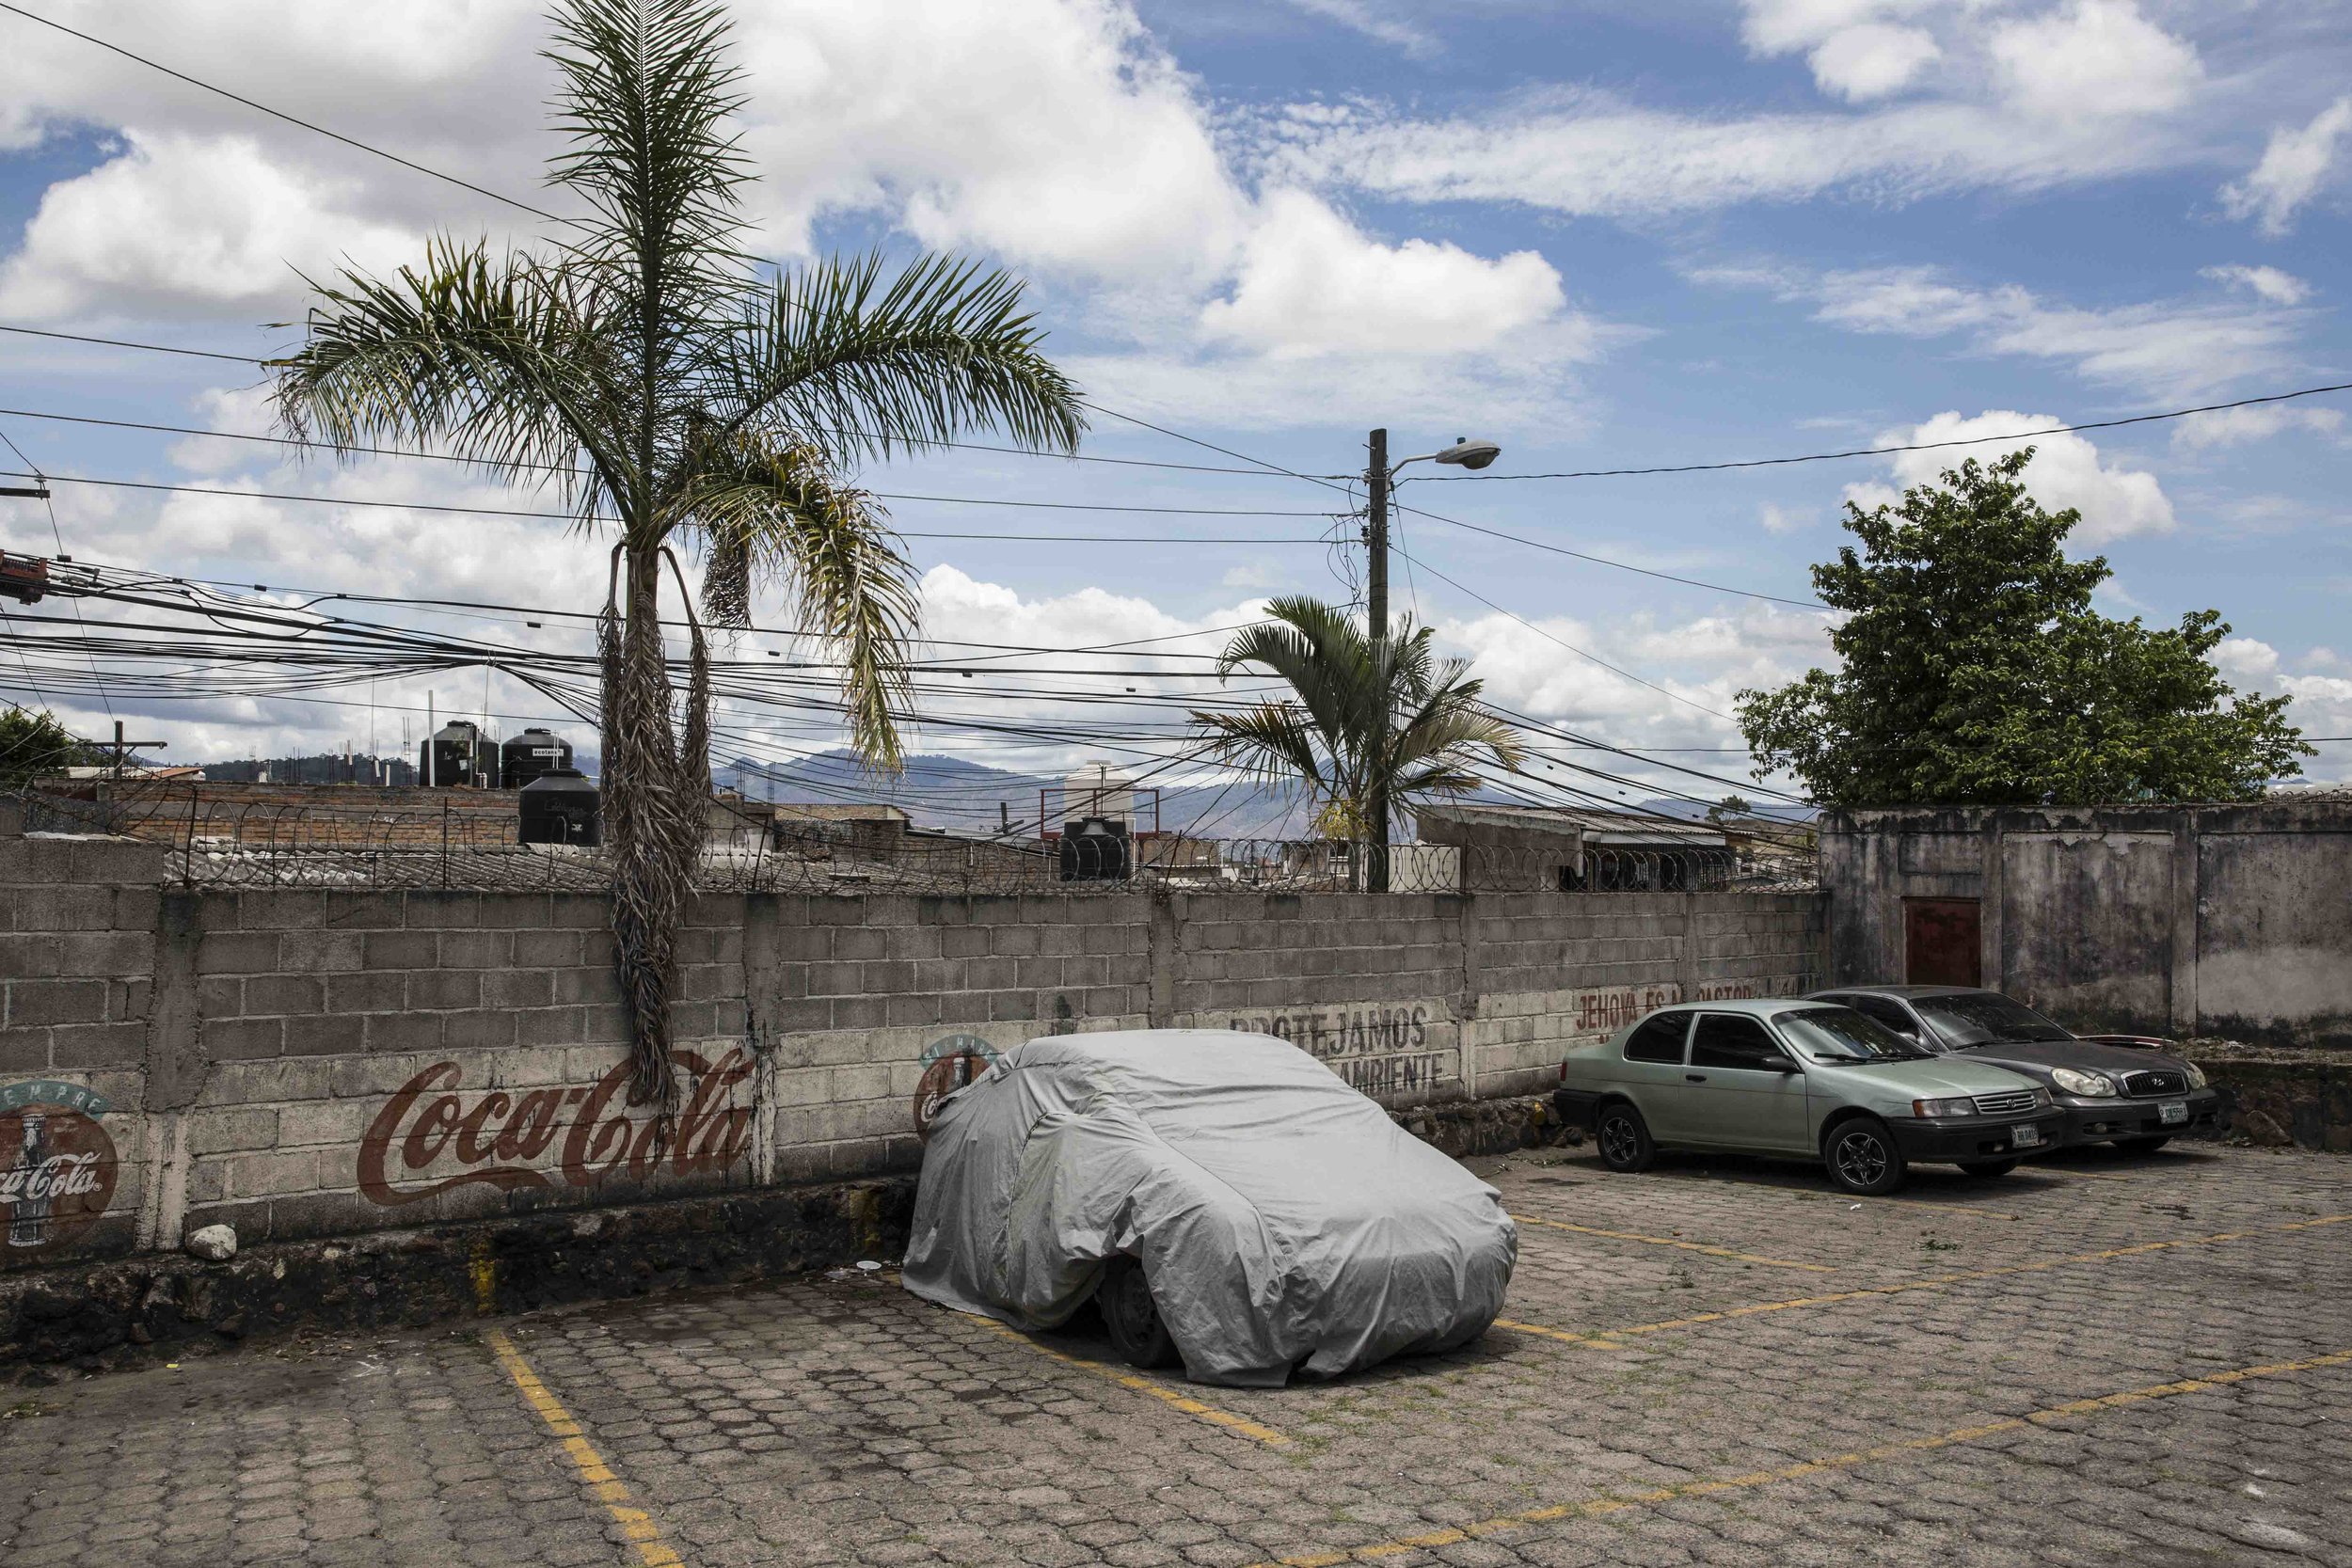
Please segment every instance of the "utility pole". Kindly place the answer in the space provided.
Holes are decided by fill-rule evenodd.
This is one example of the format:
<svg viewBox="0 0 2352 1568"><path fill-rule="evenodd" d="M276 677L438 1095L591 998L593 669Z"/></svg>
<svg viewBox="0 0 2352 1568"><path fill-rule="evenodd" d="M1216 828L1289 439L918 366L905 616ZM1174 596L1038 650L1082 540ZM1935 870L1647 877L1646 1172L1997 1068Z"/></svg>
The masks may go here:
<svg viewBox="0 0 2352 1568"><path fill-rule="evenodd" d="M1389 592L1388 549L1391 475L1386 429L1370 431L1367 477L1368 624L1375 659L1385 666L1387 660ZM1369 816L1365 887L1369 892L1385 893L1389 887L1390 805L1385 757L1391 717L1386 708L1386 679L1382 679L1383 704L1377 716L1382 733L1376 737Z"/></svg>

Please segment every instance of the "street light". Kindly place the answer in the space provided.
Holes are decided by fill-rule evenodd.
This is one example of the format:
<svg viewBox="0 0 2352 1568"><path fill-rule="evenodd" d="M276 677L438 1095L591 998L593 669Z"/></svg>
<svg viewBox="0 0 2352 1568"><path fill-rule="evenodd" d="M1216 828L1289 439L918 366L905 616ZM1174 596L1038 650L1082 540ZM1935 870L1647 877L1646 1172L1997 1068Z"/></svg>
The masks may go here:
<svg viewBox="0 0 2352 1568"><path fill-rule="evenodd" d="M1375 646L1388 641L1388 532L1390 495L1396 472L1411 462L1426 460L1476 471L1489 467L1500 456L1501 447L1493 441L1457 436L1453 444L1434 452L1408 457L1391 465L1387 460L1387 430L1379 428L1369 433L1370 464L1367 476L1369 570L1368 592L1368 622ZM1385 784L1375 779L1370 814L1373 817L1367 880L1368 891L1388 892L1389 799Z"/></svg>

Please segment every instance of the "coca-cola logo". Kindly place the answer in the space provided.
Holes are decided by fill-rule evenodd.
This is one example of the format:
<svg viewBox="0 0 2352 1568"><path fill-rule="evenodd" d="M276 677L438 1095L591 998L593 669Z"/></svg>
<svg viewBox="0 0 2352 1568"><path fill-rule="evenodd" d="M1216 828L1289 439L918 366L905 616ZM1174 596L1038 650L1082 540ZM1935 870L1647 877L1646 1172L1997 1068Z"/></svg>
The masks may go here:
<svg viewBox="0 0 2352 1568"><path fill-rule="evenodd" d="M75 1240L106 1212L117 1181L118 1157L111 1139L98 1120L110 1102L81 1086L44 1080L0 1086L0 1267L50 1254Z"/></svg>
<svg viewBox="0 0 2352 1568"><path fill-rule="evenodd" d="M749 1148L753 1108L733 1103L735 1087L750 1077L755 1066L748 1051L739 1047L713 1065L693 1051L678 1050L674 1057L694 1079L683 1108L667 1133L651 1115L632 1115L626 1100L631 1066L624 1059L593 1086L465 1092L459 1064L445 1060L419 1071L389 1099L361 1139L358 1172L359 1191L370 1200L388 1207L408 1204L459 1187L483 1183L503 1191L594 1186L619 1174L638 1180L724 1170ZM552 1149L558 1154L552 1166L542 1159Z"/></svg>

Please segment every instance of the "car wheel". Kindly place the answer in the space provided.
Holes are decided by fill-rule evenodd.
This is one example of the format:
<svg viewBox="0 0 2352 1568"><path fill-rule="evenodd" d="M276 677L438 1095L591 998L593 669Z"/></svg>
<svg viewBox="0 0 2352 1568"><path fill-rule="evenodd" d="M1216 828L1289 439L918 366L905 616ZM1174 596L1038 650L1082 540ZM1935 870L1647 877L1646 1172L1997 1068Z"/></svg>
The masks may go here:
<svg viewBox="0 0 2352 1568"><path fill-rule="evenodd" d="M1655 1160L1656 1147L1638 1111L1629 1103L1615 1102L1603 1108L1597 1126L1597 1141L1602 1160L1610 1169L1624 1173L1634 1173L1648 1169Z"/></svg>
<svg viewBox="0 0 2352 1568"><path fill-rule="evenodd" d="M2019 1161L2013 1158L1959 1162L1959 1168L1968 1176L1981 1178L1995 1178L2007 1175L2017 1167Z"/></svg>
<svg viewBox="0 0 2352 1568"><path fill-rule="evenodd" d="M1847 1192L1867 1196L1882 1196L1900 1188L1907 1175L1906 1163L1887 1127L1874 1119L1858 1117L1836 1125L1827 1137L1823 1153L1824 1164L1833 1182Z"/></svg>
<svg viewBox="0 0 2352 1568"><path fill-rule="evenodd" d="M2116 1140L2115 1148L2133 1153L2152 1153L2162 1148L2171 1141L2171 1134L2155 1134Z"/></svg>
<svg viewBox="0 0 2352 1568"><path fill-rule="evenodd" d="M1097 1304L1115 1350L1130 1365L1146 1370L1168 1366L1177 1359L1176 1348L1157 1310L1145 1273L1136 1259L1121 1256L1109 1261L1096 1292Z"/></svg>

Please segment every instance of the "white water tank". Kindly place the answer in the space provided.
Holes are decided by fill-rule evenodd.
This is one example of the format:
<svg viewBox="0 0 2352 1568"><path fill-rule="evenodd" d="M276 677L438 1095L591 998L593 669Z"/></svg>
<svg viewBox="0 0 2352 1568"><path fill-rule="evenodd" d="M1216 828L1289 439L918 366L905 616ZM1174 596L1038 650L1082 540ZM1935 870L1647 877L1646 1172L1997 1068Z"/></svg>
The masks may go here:
<svg viewBox="0 0 2352 1568"><path fill-rule="evenodd" d="M1136 827L1134 784L1133 776L1114 770L1108 763L1085 763L1066 778L1061 816L1065 821L1097 818L1122 823L1131 832Z"/></svg>

